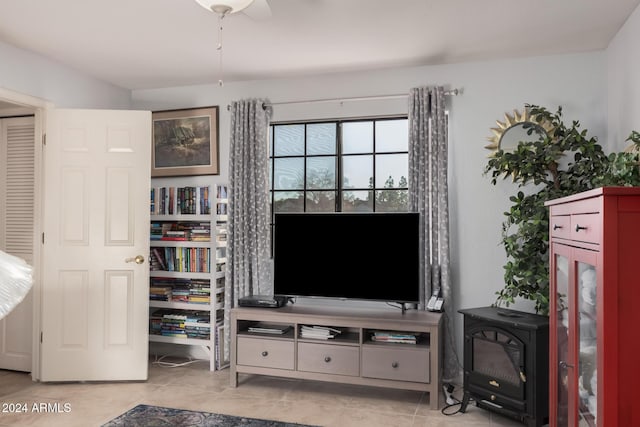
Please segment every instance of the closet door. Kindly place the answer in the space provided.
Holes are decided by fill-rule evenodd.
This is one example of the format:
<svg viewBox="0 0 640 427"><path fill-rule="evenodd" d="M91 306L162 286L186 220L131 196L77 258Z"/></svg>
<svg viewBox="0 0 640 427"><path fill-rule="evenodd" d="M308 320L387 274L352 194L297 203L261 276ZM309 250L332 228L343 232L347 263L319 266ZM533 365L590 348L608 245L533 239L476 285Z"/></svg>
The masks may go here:
<svg viewBox="0 0 640 427"><path fill-rule="evenodd" d="M34 117L29 117L0 119L0 249L12 255L22 258L31 265L33 264L34 204ZM7 316L0 321L0 369L5 369L30 372L32 368L32 290L26 298Z"/></svg>

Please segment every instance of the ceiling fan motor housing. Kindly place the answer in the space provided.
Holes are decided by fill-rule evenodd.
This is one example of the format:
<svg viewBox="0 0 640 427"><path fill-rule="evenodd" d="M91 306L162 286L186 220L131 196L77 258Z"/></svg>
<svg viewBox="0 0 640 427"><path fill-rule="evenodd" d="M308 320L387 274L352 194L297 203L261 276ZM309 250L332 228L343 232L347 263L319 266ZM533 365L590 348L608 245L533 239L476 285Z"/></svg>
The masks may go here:
<svg viewBox="0 0 640 427"><path fill-rule="evenodd" d="M196 0L196 2L206 9L214 12L218 14L225 15L231 13L235 13L243 10L249 6L255 0Z"/></svg>

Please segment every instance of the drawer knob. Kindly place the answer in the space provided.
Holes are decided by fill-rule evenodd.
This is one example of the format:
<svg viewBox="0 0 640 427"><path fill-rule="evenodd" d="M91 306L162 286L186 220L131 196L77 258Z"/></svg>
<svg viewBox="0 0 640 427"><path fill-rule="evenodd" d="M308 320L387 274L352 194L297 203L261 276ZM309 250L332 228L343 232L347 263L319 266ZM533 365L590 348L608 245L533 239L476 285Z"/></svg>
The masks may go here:
<svg viewBox="0 0 640 427"><path fill-rule="evenodd" d="M331 357L329 356L325 356L324 361L327 363L331 362Z"/></svg>
<svg viewBox="0 0 640 427"><path fill-rule="evenodd" d="M587 228L588 227L580 226L579 224L577 225L576 226L576 232L579 232L581 230L586 230Z"/></svg>
<svg viewBox="0 0 640 427"><path fill-rule="evenodd" d="M394 363L393 361L391 365L392 367L393 368L398 368L399 364L400 363L394 361Z"/></svg>
<svg viewBox="0 0 640 427"><path fill-rule="evenodd" d="M268 355L268 351L262 351L261 355L264 357L267 357Z"/></svg>
<svg viewBox="0 0 640 427"><path fill-rule="evenodd" d="M490 398L493 402L494 401L496 400L496 396L495 395L491 395Z"/></svg>
<svg viewBox="0 0 640 427"><path fill-rule="evenodd" d="M554 223L553 230L562 229L563 227L561 225L555 224Z"/></svg>

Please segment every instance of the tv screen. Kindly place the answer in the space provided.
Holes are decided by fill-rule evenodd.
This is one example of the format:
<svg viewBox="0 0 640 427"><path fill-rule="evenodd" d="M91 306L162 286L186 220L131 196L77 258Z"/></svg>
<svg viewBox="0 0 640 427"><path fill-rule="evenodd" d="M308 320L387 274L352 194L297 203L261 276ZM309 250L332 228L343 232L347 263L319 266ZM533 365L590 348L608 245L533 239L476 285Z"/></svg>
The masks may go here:
<svg viewBox="0 0 640 427"><path fill-rule="evenodd" d="M282 213L275 215L274 240L274 291L275 295L385 301L414 303L419 301L419 213Z"/></svg>

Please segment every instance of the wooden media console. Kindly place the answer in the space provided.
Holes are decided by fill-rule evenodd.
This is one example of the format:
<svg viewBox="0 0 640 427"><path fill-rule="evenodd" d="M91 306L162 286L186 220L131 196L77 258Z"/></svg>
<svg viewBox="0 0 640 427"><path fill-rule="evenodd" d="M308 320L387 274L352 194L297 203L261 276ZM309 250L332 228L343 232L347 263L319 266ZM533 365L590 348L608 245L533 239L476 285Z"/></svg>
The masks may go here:
<svg viewBox="0 0 640 427"><path fill-rule="evenodd" d="M234 308L231 312L231 344L230 355L231 385L237 387L239 373L254 374L393 388L429 392L431 409L441 408L443 401L441 383L442 361L442 321L440 313L412 310L403 312L386 309L370 309L288 305L280 308ZM324 339L320 338L303 337L302 330L314 326L320 329L329 328L333 337Z"/></svg>

